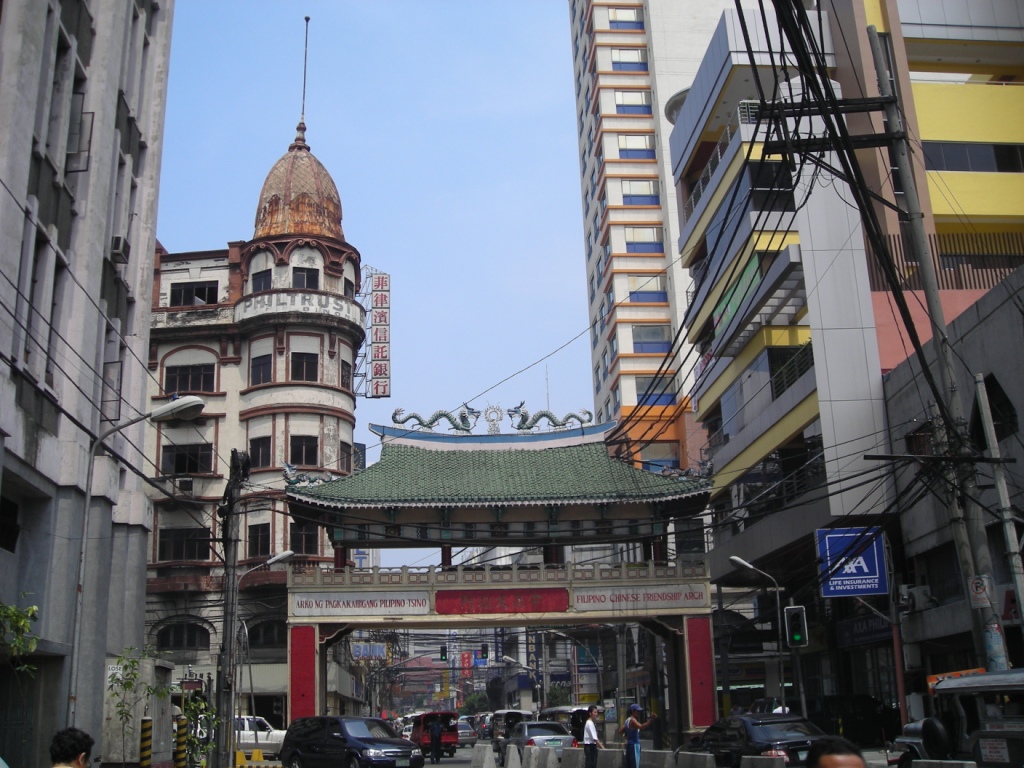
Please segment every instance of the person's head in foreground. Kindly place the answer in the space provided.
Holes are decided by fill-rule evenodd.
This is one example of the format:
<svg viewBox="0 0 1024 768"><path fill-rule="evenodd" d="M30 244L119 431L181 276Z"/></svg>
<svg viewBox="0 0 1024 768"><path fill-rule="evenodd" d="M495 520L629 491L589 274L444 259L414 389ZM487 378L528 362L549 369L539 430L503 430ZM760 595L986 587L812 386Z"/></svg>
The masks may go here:
<svg viewBox="0 0 1024 768"><path fill-rule="evenodd" d="M806 764L807 768L867 768L859 747L844 738L836 736L829 736L813 743L809 751Z"/></svg>
<svg viewBox="0 0 1024 768"><path fill-rule="evenodd" d="M55 734L50 745L50 755L53 766L70 766L74 768L86 768L90 763L92 749L95 743L94 739L85 732L79 729L72 727L60 731Z"/></svg>

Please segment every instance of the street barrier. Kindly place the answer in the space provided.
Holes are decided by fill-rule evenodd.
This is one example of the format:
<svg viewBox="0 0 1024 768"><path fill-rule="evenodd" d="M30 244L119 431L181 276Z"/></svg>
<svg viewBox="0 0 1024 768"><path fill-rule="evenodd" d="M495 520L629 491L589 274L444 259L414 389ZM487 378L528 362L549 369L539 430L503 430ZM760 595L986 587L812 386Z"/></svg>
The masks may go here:
<svg viewBox="0 0 1024 768"><path fill-rule="evenodd" d="M706 753L679 752L676 757L676 768L715 768L714 754Z"/></svg>
<svg viewBox="0 0 1024 768"><path fill-rule="evenodd" d="M585 762L584 749L580 747L576 748L567 748L563 749L561 764L561 768L584 768Z"/></svg>

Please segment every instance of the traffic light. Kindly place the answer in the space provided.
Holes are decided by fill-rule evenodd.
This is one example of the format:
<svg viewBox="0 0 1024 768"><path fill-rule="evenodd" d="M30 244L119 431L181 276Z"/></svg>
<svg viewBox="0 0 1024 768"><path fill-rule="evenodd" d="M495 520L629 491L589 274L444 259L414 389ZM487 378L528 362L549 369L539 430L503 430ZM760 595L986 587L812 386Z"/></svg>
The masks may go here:
<svg viewBox="0 0 1024 768"><path fill-rule="evenodd" d="M448 661L448 649L446 644L440 645L440 661Z"/></svg>
<svg viewBox="0 0 1024 768"><path fill-rule="evenodd" d="M805 606L787 606L785 609L785 622L788 645L792 648L803 647L808 646L808 636Z"/></svg>
<svg viewBox="0 0 1024 768"><path fill-rule="evenodd" d="M488 644L485 643L481 645L480 654L480 659L488 659L488 654L489 650L488 648Z"/></svg>

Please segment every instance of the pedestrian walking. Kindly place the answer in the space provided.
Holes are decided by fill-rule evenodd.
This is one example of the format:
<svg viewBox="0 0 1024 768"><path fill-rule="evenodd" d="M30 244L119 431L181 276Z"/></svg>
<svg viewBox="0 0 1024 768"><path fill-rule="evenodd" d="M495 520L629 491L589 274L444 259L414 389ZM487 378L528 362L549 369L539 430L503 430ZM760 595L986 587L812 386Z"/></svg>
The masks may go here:
<svg viewBox="0 0 1024 768"><path fill-rule="evenodd" d="M594 705L590 705L587 710L588 718L584 727L584 746L585 768L597 768L598 758L598 750L604 747L603 743L599 739L596 723L598 712L598 708Z"/></svg>
<svg viewBox="0 0 1024 768"><path fill-rule="evenodd" d="M626 759L625 768L640 768L640 731L651 726L656 717L653 713L647 721L641 722L637 716L643 711L639 704L634 703L629 706L629 716L625 724L619 729L619 733L625 733L626 739Z"/></svg>
<svg viewBox="0 0 1024 768"><path fill-rule="evenodd" d="M86 768L90 765L92 749L95 743L94 739L85 732L79 729L72 727L57 732L53 737L49 748L52 765L56 768Z"/></svg>
<svg viewBox="0 0 1024 768"><path fill-rule="evenodd" d="M444 727L440 716L436 716L432 721L429 727L431 750L431 764L439 764L441 760L442 748L442 735Z"/></svg>

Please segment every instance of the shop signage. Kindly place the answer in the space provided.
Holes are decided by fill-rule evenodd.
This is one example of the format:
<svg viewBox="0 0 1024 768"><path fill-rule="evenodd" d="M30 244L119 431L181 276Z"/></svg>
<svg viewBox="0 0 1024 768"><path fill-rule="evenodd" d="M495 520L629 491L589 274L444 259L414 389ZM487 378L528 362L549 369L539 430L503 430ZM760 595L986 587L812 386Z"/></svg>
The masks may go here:
<svg viewBox="0 0 1024 768"><path fill-rule="evenodd" d="M617 611L629 613L656 610L691 608L703 608L709 606L709 593L706 583L694 583L659 587L632 587L579 588L575 589L573 607L578 611Z"/></svg>
<svg viewBox="0 0 1024 768"><path fill-rule="evenodd" d="M435 597L436 613L444 615L490 614L544 613L549 612L564 613L568 607L568 593L564 588L544 589L513 588L497 590L438 590Z"/></svg>
<svg viewBox="0 0 1024 768"><path fill-rule="evenodd" d="M291 593L290 598L290 615L296 617L330 617L376 615L422 615L430 613L429 592L377 592L356 596L352 593L340 594L319 592L315 593Z"/></svg>
<svg viewBox="0 0 1024 768"><path fill-rule="evenodd" d="M369 275L371 288L366 361L367 384L365 393L368 398L385 398L391 396L390 318L391 306L390 273L374 272Z"/></svg>
<svg viewBox="0 0 1024 768"><path fill-rule="evenodd" d="M877 527L818 529L816 536L822 582L821 591L822 597L846 597L889 594L884 547L884 540Z"/></svg>
<svg viewBox="0 0 1024 768"><path fill-rule="evenodd" d="M360 326L364 323L363 309L358 303L346 297L317 292L309 292L297 290L264 292L247 296L235 306L235 321L239 322L268 313L281 312L297 312L332 316Z"/></svg>

